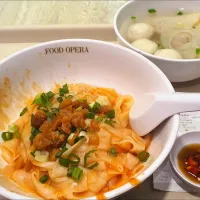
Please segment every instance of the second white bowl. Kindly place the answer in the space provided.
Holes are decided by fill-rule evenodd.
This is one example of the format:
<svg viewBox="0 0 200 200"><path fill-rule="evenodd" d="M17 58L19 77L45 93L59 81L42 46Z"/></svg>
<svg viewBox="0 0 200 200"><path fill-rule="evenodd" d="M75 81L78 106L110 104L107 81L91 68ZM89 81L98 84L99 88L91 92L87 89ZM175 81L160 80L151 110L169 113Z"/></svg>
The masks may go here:
<svg viewBox="0 0 200 200"><path fill-rule="evenodd" d="M120 29L123 24L126 20L131 18L131 16L137 16L140 20L148 14L148 9L152 8L156 9L158 14L167 16L171 13L176 13L179 8L184 8L186 12L200 12L200 1L173 1L173 3L169 3L169 1L130 1L122 6L117 12L114 18L114 29L120 44L133 50L143 55L149 59L157 65L165 74L171 82L181 82L193 80L200 77L200 59L190 59L180 60L168 59L160 58L150 54L144 52L140 50L135 48L128 43L120 33Z"/></svg>

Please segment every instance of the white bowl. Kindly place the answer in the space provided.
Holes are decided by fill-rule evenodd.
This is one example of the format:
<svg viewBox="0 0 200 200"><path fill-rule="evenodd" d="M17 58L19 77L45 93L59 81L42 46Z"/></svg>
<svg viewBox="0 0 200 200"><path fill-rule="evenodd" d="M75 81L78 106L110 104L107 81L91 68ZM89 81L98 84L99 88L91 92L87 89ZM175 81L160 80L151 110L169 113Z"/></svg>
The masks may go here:
<svg viewBox="0 0 200 200"><path fill-rule="evenodd" d="M169 93L174 92L172 85L163 73L150 61L141 55L121 46L108 43L101 41L79 39L63 40L49 42L25 49L10 56L0 62L0 90L12 90L14 97L9 97L10 101L14 103L17 96L19 101L23 100L22 90L20 82L24 80L23 91L27 92L26 96L34 95L37 93L32 89L36 88L32 86L34 82L46 91L52 88L55 82L62 83L67 81L69 83L86 83L99 86L115 88L119 92L125 94L130 94L134 97L146 92L164 92ZM137 179L142 182L154 172L162 163L169 153L176 138L179 122L179 115L175 115L166 121L153 132L153 139L149 149L152 158L147 163L143 172L139 173ZM112 198L127 191L133 187L130 182L118 188L105 194L106 198ZM13 193L0 186L0 194L11 199L25 199L25 197L15 193ZM12 120L15 120L22 108L10 107L7 109L7 113L13 113ZM80 54L78 47L81 47L83 51ZM7 78L12 82L8 85ZM70 47L72 51L69 51Z"/></svg>
<svg viewBox="0 0 200 200"><path fill-rule="evenodd" d="M124 22L126 24L128 29L128 24L127 20L130 20L131 16L135 16L139 19L142 19L148 15L148 9L152 8L156 9L158 15L165 16L173 14L171 13L176 13L179 8L184 8L186 12L192 12L196 11L200 12L200 1L172 1L174 2L166 1L129 1L120 8L116 13L114 19L114 29L120 44L133 50L145 56L159 67L165 74L171 82L180 82L189 81L200 77L200 59L186 59L182 60L168 59L160 58L156 56L146 53L132 46L126 41L120 32L120 29L122 25L125 27ZM127 28L122 28L125 29Z"/></svg>

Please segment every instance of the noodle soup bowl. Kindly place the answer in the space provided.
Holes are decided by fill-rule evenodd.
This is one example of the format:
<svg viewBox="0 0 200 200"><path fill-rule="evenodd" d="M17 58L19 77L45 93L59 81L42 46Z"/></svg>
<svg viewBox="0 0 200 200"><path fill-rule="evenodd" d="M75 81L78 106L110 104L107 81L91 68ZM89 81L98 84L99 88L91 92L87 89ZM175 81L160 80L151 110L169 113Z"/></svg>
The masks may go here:
<svg viewBox="0 0 200 200"><path fill-rule="evenodd" d="M135 98L139 95L148 92L159 92L172 93L174 90L170 82L159 68L158 68L150 61L136 52L118 45L113 44L100 41L81 39L72 39L70 40L65 40L51 41L27 48L12 55L4 59L0 63L0 92L1 96L0 101L0 127L1 131L6 131L8 123L15 121L19 116L20 111L24 108L27 99L33 98L39 91L48 91L54 87L56 83L84 83L107 88L113 88L118 92L124 94L129 94ZM151 175L162 163L169 153L176 138L179 122L179 114L171 117L164 122L151 133L152 139L148 151L150 154L148 161L143 164L143 168L138 172L134 176L130 181L120 187L105 193L104 196L109 199L124 193L143 181ZM31 194L20 189L17 185L10 182L4 177L0 176L0 194L10 199L27 199L32 198ZM2 158L0 165L1 169L6 165ZM90 197L94 199L97 197Z"/></svg>
<svg viewBox="0 0 200 200"><path fill-rule="evenodd" d="M114 28L119 44L128 48L141 54L150 60L160 68L168 78L172 82L183 82L192 80L196 79L200 77L200 69L199 67L200 63L200 59L174 59L162 58L145 52L133 46L128 42L127 33L128 27L134 22L143 22L146 17L152 16L158 16L162 17L167 16L176 16L179 9L185 10L183 12L187 13L200 12L200 1L173 1L173 3L170 1L140 1L130 1L124 4L116 13L114 19ZM163 24L165 24L164 20L159 22L159 19L154 27L159 27ZM147 11L152 8L156 10L156 14L151 14ZM137 18L131 19L132 16Z"/></svg>

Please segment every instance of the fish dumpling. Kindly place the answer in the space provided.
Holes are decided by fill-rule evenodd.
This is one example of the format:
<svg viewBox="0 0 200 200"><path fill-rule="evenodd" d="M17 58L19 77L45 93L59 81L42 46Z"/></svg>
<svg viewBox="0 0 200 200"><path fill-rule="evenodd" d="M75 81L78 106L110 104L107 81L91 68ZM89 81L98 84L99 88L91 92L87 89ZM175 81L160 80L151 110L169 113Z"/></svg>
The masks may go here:
<svg viewBox="0 0 200 200"><path fill-rule="evenodd" d="M182 58L181 54L177 51L173 49L159 49L161 50L157 50L154 54L156 56L164 58L175 59L182 59Z"/></svg>
<svg viewBox="0 0 200 200"><path fill-rule="evenodd" d="M154 27L148 24L144 23L135 23L131 25L130 25L127 32L127 37L130 43L131 43L136 40L141 39L150 39L153 35L155 31Z"/></svg>
<svg viewBox="0 0 200 200"><path fill-rule="evenodd" d="M154 54L154 53L158 48L158 44L148 39L137 39L139 40L135 40L131 45L136 48L140 50L150 54Z"/></svg>

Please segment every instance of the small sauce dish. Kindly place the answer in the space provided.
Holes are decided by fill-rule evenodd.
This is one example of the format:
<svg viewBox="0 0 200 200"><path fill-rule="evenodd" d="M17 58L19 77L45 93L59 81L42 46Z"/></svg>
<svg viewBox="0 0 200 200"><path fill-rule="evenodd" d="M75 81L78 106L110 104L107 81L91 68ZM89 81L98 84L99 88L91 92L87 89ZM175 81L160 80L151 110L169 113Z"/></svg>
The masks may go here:
<svg viewBox="0 0 200 200"><path fill-rule="evenodd" d="M177 139L171 151L170 156L170 161L173 168L176 173L182 180L191 185L195 187L200 188L200 131L195 131L193 132L189 132L177 138Z"/></svg>

